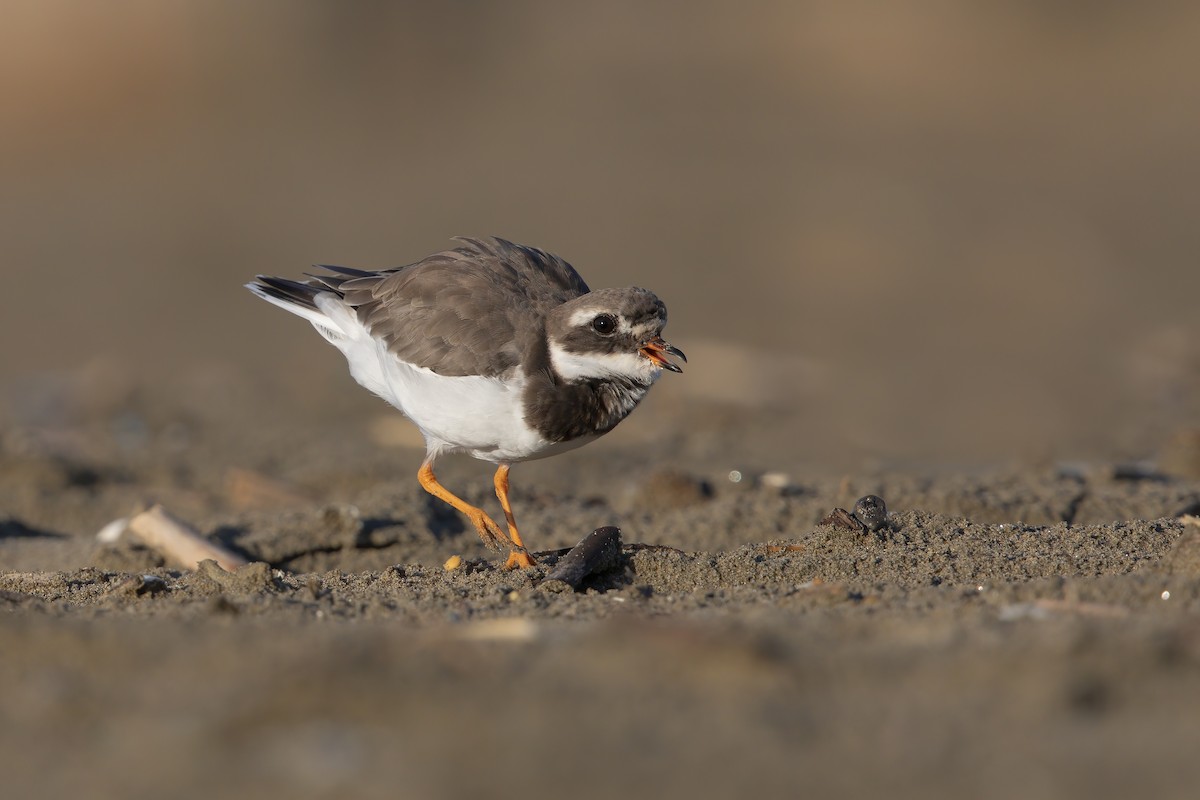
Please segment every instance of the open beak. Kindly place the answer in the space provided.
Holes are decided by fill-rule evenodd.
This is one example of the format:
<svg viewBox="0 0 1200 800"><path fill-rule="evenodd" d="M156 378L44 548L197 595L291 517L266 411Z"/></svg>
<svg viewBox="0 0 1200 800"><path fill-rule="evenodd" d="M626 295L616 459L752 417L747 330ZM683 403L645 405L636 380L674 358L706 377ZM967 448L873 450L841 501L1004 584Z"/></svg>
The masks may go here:
<svg viewBox="0 0 1200 800"><path fill-rule="evenodd" d="M682 351L663 340L661 336L656 336L641 346L640 352L661 368L678 373L682 372L681 368L667 358L668 355L677 357L686 363L687 359Z"/></svg>

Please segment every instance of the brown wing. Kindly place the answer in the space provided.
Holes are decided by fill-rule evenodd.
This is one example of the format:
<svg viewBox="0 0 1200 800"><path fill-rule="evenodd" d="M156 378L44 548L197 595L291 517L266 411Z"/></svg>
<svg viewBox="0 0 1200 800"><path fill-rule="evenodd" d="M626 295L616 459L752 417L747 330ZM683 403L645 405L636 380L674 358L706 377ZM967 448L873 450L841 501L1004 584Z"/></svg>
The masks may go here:
<svg viewBox="0 0 1200 800"><path fill-rule="evenodd" d="M447 376L499 376L518 364L522 355L541 334L542 320L549 309L589 291L585 282L565 260L544 251L495 238L481 239L459 238L460 246L430 256L414 264L398 269L332 281L371 333L385 341L390 351L405 361Z"/></svg>

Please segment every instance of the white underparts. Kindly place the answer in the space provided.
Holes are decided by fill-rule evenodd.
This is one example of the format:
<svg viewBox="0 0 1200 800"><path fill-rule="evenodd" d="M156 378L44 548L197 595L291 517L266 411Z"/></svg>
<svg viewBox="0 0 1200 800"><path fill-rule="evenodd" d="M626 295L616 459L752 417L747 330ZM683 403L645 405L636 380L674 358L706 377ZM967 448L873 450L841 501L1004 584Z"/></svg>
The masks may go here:
<svg viewBox="0 0 1200 800"><path fill-rule="evenodd" d="M565 447L549 442L525 422L523 401L524 377L517 372L499 379L477 376L444 376L397 358L358 321L357 314L332 293L318 293L314 298L315 309L282 301L260 292L259 296L311 322L315 329L345 355L354 380L401 411L420 428L430 456L461 451L492 463L512 463L546 456ZM569 446L584 444L585 438Z"/></svg>
<svg viewBox="0 0 1200 800"><path fill-rule="evenodd" d="M512 463L540 456L550 443L525 422L523 397L525 380L518 372L502 378L475 376L444 376L401 360L388 350L384 342L372 338L364 331L362 335L333 343L345 354L354 380L401 411L418 426L424 436L429 454L435 457L441 453L465 452L479 459L496 463Z"/></svg>

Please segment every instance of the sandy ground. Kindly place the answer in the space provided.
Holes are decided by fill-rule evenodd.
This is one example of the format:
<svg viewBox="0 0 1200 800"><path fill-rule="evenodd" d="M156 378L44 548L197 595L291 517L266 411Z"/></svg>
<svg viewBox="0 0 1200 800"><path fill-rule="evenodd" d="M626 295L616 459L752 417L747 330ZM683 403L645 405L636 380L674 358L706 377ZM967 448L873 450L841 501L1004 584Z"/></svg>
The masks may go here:
<svg viewBox="0 0 1200 800"><path fill-rule="evenodd" d="M694 2L690 4L511 2L354 4L288 0L5 4L0 19L0 593L0 797L449 797L1196 797L1200 771L1200 529L1184 519L1200 513L1200 209L1199 5L1175 3ZM669 306L668 338L690 356L614 434L577 452L513 469L513 504L541 568L505 573L458 516L419 491L416 433L349 380L343 360L304 325L241 289L255 273L297 276L315 262L374 268L410 263L461 235L498 235L560 252L595 286L645 285ZM97 531L153 502L255 563L233 575L173 564L127 538L101 543ZM567 547L609 524L622 529L621 558L573 591L541 580ZM438 472L451 488L498 514L486 466L449 458ZM873 533L818 524L869 493L887 500L889 525Z"/></svg>
<svg viewBox="0 0 1200 800"><path fill-rule="evenodd" d="M984 472L889 469L874 473L804 476L764 467L786 463L787 442L752 466L721 461L729 441L752 441L759 414L683 413L652 400L609 439L590 450L515 469L513 503L542 565L524 572L506 572L457 517L423 495L413 477L421 452L380 441L396 435L383 416L351 433L283 417L251 426L217 415L182 428L169 401L143 400L116 417L80 414L73 425L7 430L0 484L0 682L4 685L0 761L12 796L262 796L269 792L305 797L614 796L793 796L797 793L1061 797L1190 796L1199 775L1194 756L1200 705L1200 530L1186 516L1200 512L1200 481L1130 465L1029 464ZM155 500L255 563L229 574L214 566L184 570L128 538L105 544L94 537L103 524ZM541 581L565 548L607 523L621 526L624 546L617 566L589 577L575 592ZM817 524L828 512L870 492L888 500L888 524L875 533ZM451 458L442 477L474 502L495 506L485 466ZM452 572L442 566L454 554L464 563Z"/></svg>

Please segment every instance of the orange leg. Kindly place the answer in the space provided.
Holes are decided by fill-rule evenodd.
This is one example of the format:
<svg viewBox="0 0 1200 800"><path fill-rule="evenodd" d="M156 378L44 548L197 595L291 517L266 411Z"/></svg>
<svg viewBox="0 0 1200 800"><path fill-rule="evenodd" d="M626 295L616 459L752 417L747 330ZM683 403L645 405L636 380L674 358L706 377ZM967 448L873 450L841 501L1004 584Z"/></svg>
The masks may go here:
<svg viewBox="0 0 1200 800"><path fill-rule="evenodd" d="M499 465L494 477L494 483L497 496L504 511L509 531L509 537L513 546L506 563L506 567L510 569L534 566L534 561L525 548L518 531L508 496L509 486L509 465Z"/></svg>
<svg viewBox="0 0 1200 800"><path fill-rule="evenodd" d="M476 529L483 542L493 549L499 550L507 546L511 548L512 544L497 525L483 510L469 504L449 491L437 480L430 462L425 462L418 471L418 479L421 485L427 492L449 504L465 515Z"/></svg>

